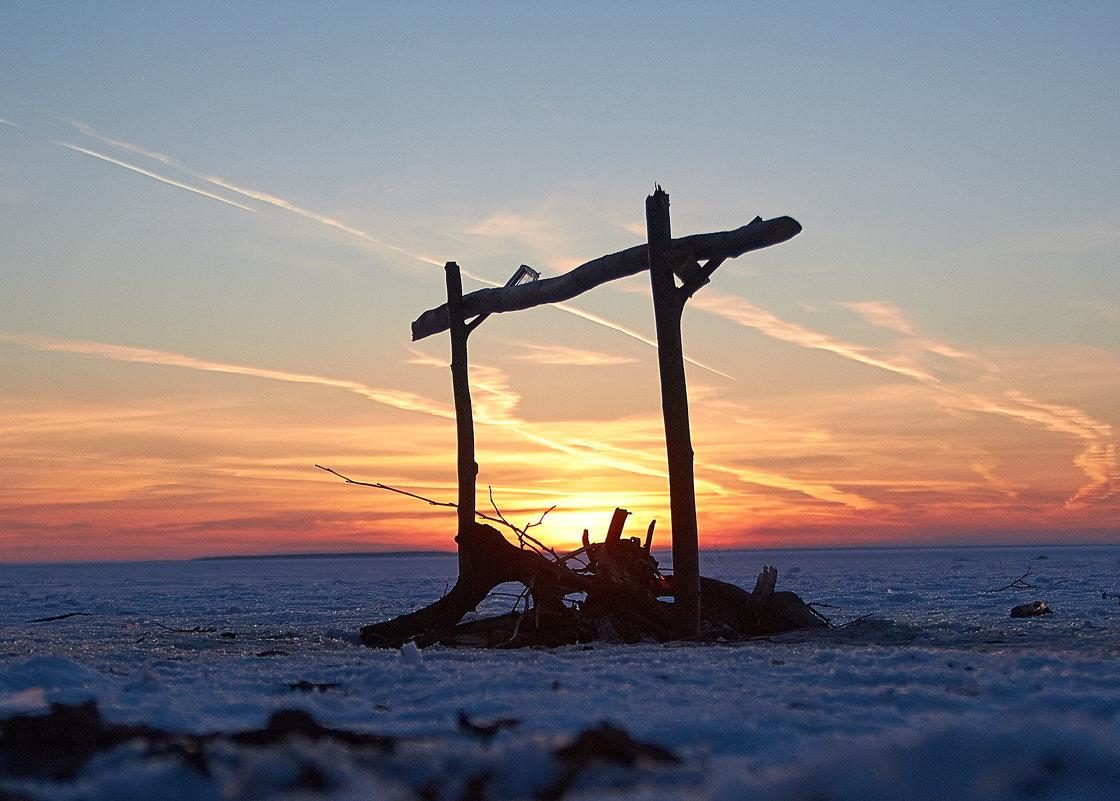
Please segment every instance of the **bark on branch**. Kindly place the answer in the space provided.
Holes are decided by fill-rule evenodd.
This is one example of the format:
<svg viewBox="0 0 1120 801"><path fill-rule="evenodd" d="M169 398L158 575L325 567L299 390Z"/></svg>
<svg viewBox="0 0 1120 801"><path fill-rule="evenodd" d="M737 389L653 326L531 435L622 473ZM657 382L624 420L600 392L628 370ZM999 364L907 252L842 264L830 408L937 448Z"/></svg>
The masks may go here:
<svg viewBox="0 0 1120 801"><path fill-rule="evenodd" d="M649 268L647 244L641 244L620 252L603 256L588 262L562 275L518 285L478 290L463 296L464 319L478 315L520 310L540 305L565 301L603 283L643 271ZM680 262L706 260L718 265L724 260L786 241L801 232L801 225L789 216L766 220L759 218L735 230L694 235L672 240L671 250ZM447 303L425 312L412 323L412 339L417 340L448 330L450 324Z"/></svg>

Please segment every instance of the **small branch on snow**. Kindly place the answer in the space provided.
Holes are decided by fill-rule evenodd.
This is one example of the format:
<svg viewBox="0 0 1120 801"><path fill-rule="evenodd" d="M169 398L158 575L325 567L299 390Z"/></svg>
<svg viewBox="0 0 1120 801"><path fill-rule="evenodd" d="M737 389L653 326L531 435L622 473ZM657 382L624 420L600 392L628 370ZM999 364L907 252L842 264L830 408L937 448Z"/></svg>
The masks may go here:
<svg viewBox="0 0 1120 801"><path fill-rule="evenodd" d="M208 626L204 628L196 625L195 627L187 629L180 629L166 626L156 621L153 621L154 625L169 632L178 633L216 633L217 629L211 626Z"/></svg>
<svg viewBox="0 0 1120 801"><path fill-rule="evenodd" d="M52 622L78 616L91 616L91 613L79 612L68 613L25 621L25 623L37 623Z"/></svg>
<svg viewBox="0 0 1120 801"><path fill-rule="evenodd" d="M1036 585L1029 584L1024 580L1033 572L1029 566L1026 571L1022 576L1005 586L997 589L986 591L992 593L1001 592L1010 589L1039 589Z"/></svg>

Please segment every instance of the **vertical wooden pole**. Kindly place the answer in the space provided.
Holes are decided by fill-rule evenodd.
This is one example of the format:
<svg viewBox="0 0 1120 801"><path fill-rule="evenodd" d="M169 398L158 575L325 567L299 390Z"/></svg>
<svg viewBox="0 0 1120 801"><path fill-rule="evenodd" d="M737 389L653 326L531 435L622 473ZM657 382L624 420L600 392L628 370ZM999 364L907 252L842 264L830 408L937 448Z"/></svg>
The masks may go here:
<svg viewBox="0 0 1120 801"><path fill-rule="evenodd" d="M476 508L476 483L478 468L475 458L475 443L472 405L469 386L467 347L468 328L463 318L462 287L460 269L455 262L447 262L445 266L451 348L451 367L457 438L458 529L461 533L474 523Z"/></svg>
<svg viewBox="0 0 1120 801"><path fill-rule="evenodd" d="M667 256L671 241L668 195L659 187L646 201L647 239L656 328L669 479L672 535L674 603L679 637L697 636L700 626L700 608L698 534L695 499L693 453L691 442L681 328L681 318L686 298L677 289Z"/></svg>

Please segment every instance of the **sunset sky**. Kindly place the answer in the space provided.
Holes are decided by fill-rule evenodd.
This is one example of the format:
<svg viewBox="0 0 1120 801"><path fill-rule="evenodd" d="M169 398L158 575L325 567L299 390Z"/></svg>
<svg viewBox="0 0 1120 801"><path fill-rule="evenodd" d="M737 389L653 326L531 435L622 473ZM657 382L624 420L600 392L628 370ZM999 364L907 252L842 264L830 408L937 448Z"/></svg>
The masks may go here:
<svg viewBox="0 0 1120 801"><path fill-rule="evenodd" d="M792 241L724 263L683 315L702 548L1120 542L1120 3L815 3L41 3L0 1L0 561L113 560L310 551L453 549L455 512L388 492L347 485L314 465L445 501L455 500L454 424L446 333L412 343L409 322L444 299L444 261L462 265L466 291L504 282L522 262L549 276L645 241L644 199L658 183L669 193L674 236L736 228L756 217L793 216L805 229ZM492 316L470 338L481 508L489 509L488 486L502 514L523 525L555 505L534 534L558 548L603 535L616 505L631 510L630 535L658 519L656 547L670 544L664 444L648 274L608 283L564 305Z"/></svg>

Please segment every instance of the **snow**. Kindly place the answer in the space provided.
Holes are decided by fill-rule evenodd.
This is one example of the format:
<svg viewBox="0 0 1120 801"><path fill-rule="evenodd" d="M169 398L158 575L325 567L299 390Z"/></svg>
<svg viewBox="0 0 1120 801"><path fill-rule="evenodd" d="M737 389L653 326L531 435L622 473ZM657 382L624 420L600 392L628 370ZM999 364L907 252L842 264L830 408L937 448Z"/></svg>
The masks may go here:
<svg viewBox="0 0 1120 801"><path fill-rule="evenodd" d="M431 649L371 650L357 644L357 628L433 601L455 580L456 561L448 556L54 565L0 565L0 718L46 712L52 702L96 701L104 720L198 734L262 729L277 709L304 709L325 727L401 737L392 755L300 738L267 749L216 742L208 747L206 774L178 758L129 744L93 757L71 781L0 775L0 793L39 799L391 799L483 797L493 799L533 798L560 781L565 767L554 751L605 721L678 756L677 764L640 759L633 767L593 762L562 797L592 799L1114 799L1120 796L1120 558L1120 546L742 552L703 554L703 574L749 587L764 563L779 567L778 589L794 590L845 627L741 644L592 646L506 651ZM460 710L474 723L517 720L487 740L458 728ZM1012 606L1043 599L1055 614L1011 620ZM479 613L509 611L510 597L489 599ZM1024 587L995 592L1031 568Z"/></svg>

